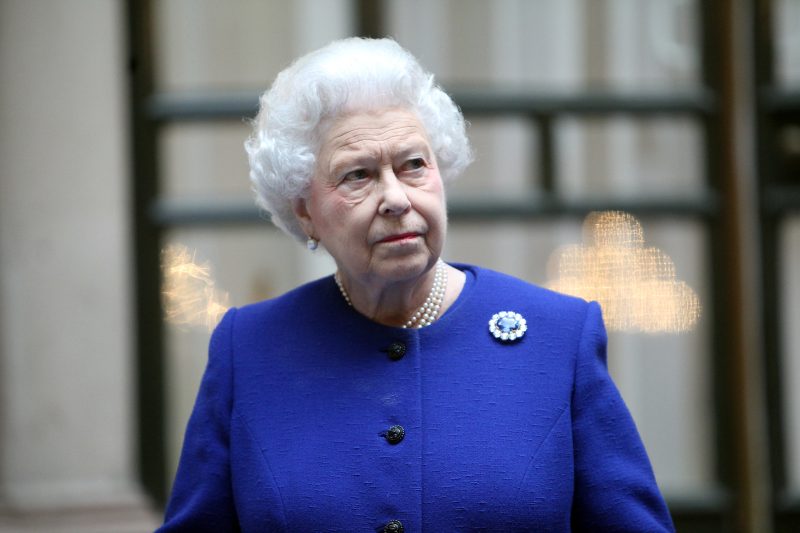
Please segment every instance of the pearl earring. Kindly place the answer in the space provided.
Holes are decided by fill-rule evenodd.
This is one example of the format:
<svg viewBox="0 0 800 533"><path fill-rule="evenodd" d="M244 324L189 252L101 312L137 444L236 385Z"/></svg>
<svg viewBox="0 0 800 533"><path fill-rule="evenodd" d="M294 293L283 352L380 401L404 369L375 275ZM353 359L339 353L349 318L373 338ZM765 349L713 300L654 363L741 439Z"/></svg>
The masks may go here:
<svg viewBox="0 0 800 533"><path fill-rule="evenodd" d="M315 251L318 247L319 243L320 242L312 237L309 237L306 243L308 250L313 251Z"/></svg>

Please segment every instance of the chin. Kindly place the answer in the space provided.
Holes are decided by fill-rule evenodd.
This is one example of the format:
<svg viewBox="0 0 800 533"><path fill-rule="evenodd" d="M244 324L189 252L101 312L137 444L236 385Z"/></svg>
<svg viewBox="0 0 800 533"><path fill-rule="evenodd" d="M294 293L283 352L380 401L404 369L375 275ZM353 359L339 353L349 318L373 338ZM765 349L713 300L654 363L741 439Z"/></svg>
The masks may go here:
<svg viewBox="0 0 800 533"><path fill-rule="evenodd" d="M436 263L437 258L428 255L424 257L391 258L387 258L382 266L380 275L388 280L397 281L410 281L417 277L421 276L431 269Z"/></svg>

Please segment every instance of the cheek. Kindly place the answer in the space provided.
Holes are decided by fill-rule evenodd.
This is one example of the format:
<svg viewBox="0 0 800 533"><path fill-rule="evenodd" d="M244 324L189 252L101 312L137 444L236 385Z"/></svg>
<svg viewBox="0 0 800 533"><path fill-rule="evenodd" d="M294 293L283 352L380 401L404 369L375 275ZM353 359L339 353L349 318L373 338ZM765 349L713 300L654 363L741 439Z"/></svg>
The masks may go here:
<svg viewBox="0 0 800 533"><path fill-rule="evenodd" d="M309 210L312 223L315 229L320 235L320 237L328 236L334 233L341 219L339 213L340 207L333 202L327 197L314 198Z"/></svg>
<svg viewBox="0 0 800 533"><path fill-rule="evenodd" d="M437 171L435 177L431 177L430 181L426 184L425 189L426 192L431 195L437 197L440 203L444 204L445 200L445 192L444 185Z"/></svg>
<svg viewBox="0 0 800 533"><path fill-rule="evenodd" d="M425 194L423 198L417 203L418 211L424 217L431 228L440 233L444 233L446 226L446 208L444 199L441 195L433 194Z"/></svg>
<svg viewBox="0 0 800 533"><path fill-rule="evenodd" d="M328 238L342 243L355 243L364 240L364 235L368 230L372 218L370 212L362 202L354 204L342 198L330 198L320 206L320 218L323 222L323 231Z"/></svg>
<svg viewBox="0 0 800 533"><path fill-rule="evenodd" d="M425 188L420 190L420 191L424 197L420 201L424 202L427 211L438 219L446 219L446 204L444 188L440 178L435 180L432 180Z"/></svg>

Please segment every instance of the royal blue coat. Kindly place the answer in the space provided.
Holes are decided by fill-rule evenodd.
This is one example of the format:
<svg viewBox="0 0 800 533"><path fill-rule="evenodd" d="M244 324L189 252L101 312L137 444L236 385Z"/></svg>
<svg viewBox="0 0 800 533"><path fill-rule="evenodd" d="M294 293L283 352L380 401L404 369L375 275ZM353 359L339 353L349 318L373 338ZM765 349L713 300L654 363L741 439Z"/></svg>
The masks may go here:
<svg viewBox="0 0 800 533"><path fill-rule="evenodd" d="M606 337L599 305L551 292L499 273L467 265L455 265L468 275L460 297L436 323L420 330L408 330L375 324L346 305L331 276L308 284L275 299L228 311L212 336L208 364L189 425L163 531L210 532L377 532L389 524L392 531L418 532L673 531L673 526L636 428L606 369ZM500 342L488 332L491 315L502 310L518 312L526 318L529 330L514 342Z"/></svg>

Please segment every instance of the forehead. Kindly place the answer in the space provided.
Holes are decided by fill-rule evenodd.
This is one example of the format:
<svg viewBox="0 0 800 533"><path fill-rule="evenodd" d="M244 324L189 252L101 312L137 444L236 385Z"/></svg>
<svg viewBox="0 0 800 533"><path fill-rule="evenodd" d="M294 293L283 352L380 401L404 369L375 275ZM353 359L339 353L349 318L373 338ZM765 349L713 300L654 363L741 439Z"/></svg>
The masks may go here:
<svg viewBox="0 0 800 533"><path fill-rule="evenodd" d="M362 148L371 149L377 144L403 144L421 142L428 143L427 135L423 125L413 112L402 109L385 109L383 110L353 113L340 117L333 121L322 136L320 154L329 156L338 151L343 150L350 151Z"/></svg>

